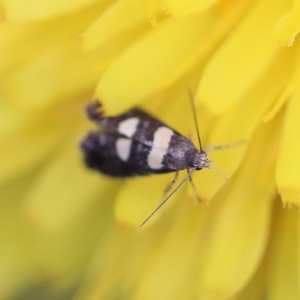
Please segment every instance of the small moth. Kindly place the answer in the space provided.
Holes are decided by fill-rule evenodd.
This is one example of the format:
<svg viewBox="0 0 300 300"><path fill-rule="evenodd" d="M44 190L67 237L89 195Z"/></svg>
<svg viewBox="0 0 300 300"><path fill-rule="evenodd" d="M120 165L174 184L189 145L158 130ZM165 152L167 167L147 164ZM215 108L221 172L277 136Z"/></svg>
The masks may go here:
<svg viewBox="0 0 300 300"><path fill-rule="evenodd" d="M86 107L87 117L103 129L94 131L88 133L81 143L85 161L87 166L109 176L125 178L126 177L141 176L153 174L160 174L172 172L176 173L175 177L172 183L175 183L178 171L187 169L188 173L185 178L165 199L150 215L141 225L145 224L149 219L179 188L189 178L195 191L190 175L196 170L200 170L204 168L211 168L211 161L203 150L201 144L194 105L192 100L193 113L197 130L200 149L198 150L190 140L160 120L139 108L134 108L124 113L117 116L105 116L102 105L99 101L95 101ZM166 189L169 190L172 184Z"/></svg>

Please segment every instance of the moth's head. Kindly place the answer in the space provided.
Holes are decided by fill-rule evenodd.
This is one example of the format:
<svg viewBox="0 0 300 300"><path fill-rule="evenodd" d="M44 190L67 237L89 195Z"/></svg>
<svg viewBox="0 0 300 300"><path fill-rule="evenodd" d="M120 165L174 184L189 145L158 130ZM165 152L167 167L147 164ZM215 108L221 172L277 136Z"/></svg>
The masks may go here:
<svg viewBox="0 0 300 300"><path fill-rule="evenodd" d="M192 160L192 167L196 169L194 170L200 170L204 168L210 168L212 160L208 158L206 152L202 151L197 151L194 155L193 159Z"/></svg>

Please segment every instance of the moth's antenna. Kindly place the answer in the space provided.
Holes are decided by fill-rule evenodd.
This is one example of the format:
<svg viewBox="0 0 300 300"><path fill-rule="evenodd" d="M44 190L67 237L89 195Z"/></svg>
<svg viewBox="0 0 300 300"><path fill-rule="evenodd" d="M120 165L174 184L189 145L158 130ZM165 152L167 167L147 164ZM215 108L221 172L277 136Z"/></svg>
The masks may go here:
<svg viewBox="0 0 300 300"><path fill-rule="evenodd" d="M143 222L139 227L139 228L143 226L159 209L163 206L174 193L188 180L195 169L192 169L188 174L180 183L160 204L157 207Z"/></svg>
<svg viewBox="0 0 300 300"><path fill-rule="evenodd" d="M195 126L196 126L197 136L200 148L200 151L203 152L200 136L198 123L196 114L196 110L193 96L192 92L189 88L188 91L191 104L193 115Z"/></svg>

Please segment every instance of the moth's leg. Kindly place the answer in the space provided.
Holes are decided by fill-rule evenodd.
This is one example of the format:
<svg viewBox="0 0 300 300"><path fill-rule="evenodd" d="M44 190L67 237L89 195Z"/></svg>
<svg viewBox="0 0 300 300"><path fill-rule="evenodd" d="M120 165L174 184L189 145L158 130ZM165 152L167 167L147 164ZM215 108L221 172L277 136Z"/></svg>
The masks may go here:
<svg viewBox="0 0 300 300"><path fill-rule="evenodd" d="M99 123L102 119L103 121L104 115L104 111L102 105L102 103L96 100L93 101L93 102L89 104L86 108L86 113L88 118L93 121L97 123Z"/></svg>
<svg viewBox="0 0 300 300"><path fill-rule="evenodd" d="M194 192L199 203L201 201L200 197L196 188L192 180L192 178L190 174L190 169L187 169L187 173L189 174L189 180L193 189Z"/></svg>
<svg viewBox="0 0 300 300"><path fill-rule="evenodd" d="M177 181L179 172L177 171L176 170L175 175L172 181L169 183L168 184L164 190L163 194L165 197L165 193L166 194L170 191L172 187L175 183Z"/></svg>

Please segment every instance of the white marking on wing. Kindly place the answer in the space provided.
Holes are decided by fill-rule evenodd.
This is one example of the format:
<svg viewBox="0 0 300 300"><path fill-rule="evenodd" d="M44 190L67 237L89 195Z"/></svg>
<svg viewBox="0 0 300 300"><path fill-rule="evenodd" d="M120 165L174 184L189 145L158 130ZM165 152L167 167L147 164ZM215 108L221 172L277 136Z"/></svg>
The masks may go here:
<svg viewBox="0 0 300 300"><path fill-rule="evenodd" d="M150 152L149 153L147 161L148 162L148 166L153 169L160 169L162 166L162 161L164 156L167 152L170 141L174 133L170 128L166 127L159 127L154 134L153 145Z"/></svg>
<svg viewBox="0 0 300 300"><path fill-rule="evenodd" d="M116 142L116 148L117 154L121 160L125 161L125 162L129 159L131 147L132 141L131 139L123 138L119 138Z"/></svg>
<svg viewBox="0 0 300 300"><path fill-rule="evenodd" d="M118 130L118 132L130 138L131 137L133 136L137 129L139 122L139 118L135 117L131 117L133 118L129 118L119 123Z"/></svg>

